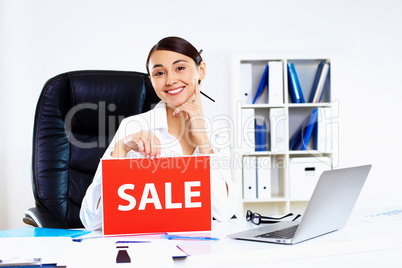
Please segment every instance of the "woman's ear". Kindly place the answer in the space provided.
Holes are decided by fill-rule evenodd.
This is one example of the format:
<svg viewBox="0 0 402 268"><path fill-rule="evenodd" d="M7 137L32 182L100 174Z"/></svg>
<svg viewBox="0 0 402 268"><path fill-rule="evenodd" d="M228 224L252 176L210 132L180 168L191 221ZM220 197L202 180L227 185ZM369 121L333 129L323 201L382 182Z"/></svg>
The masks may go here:
<svg viewBox="0 0 402 268"><path fill-rule="evenodd" d="M198 65L199 71L199 81L201 81L205 78L206 74L206 65L204 61L201 61L199 67Z"/></svg>

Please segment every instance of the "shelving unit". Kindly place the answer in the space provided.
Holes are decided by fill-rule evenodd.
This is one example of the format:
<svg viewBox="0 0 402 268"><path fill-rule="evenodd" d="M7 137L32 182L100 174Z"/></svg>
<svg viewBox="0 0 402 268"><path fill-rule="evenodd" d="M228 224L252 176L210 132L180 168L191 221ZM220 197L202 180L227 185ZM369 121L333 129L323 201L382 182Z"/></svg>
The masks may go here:
<svg viewBox="0 0 402 268"><path fill-rule="evenodd" d="M331 150L321 151L310 149L304 151L296 150L289 150L289 141L302 123L314 109L328 107L327 113L332 111L331 95L332 91L331 84L331 66L321 103L308 103L318 65L322 61L330 62L329 58L313 58L309 59L295 58L284 58L280 57L274 58L254 54L252 55L237 55L233 56L232 85L232 118L236 118L235 124L236 141L243 140L244 123L240 118L246 110L253 109L255 116L263 116L269 121L270 110L274 108L282 108L284 112L284 119L285 125L283 137L286 149L282 151L272 150L268 145L268 151L256 151L249 148L245 148L237 142L234 148L234 154L243 160L248 157L270 157L272 166L263 168L270 170L271 184L271 197L267 198L244 198L244 191L243 187L244 179L243 167L238 165L234 167L233 176L236 184L240 186L243 190L242 200L237 215L244 215L249 210L265 215L285 214L289 212L296 213L303 213L310 198L308 193L302 198L291 196L292 182L298 177L298 173L291 175L293 162L299 162L303 160L320 162L320 169L316 170L321 173L321 169L332 169L334 151L333 134L331 128L327 133L330 138ZM266 65L270 61L278 61L282 63L283 81L283 99L281 103L269 104L268 99L267 88L264 93L255 104L245 101L244 93L249 91L244 85L244 81L251 83L251 96L254 97ZM293 103L289 93L287 63L294 63L306 103ZM251 73L245 73L242 64L251 64ZM331 125L332 115L325 114L325 123ZM306 166L306 176L309 171ZM248 95L248 101L252 97ZM325 164L322 160L328 160ZM309 148L313 146L312 141Z"/></svg>

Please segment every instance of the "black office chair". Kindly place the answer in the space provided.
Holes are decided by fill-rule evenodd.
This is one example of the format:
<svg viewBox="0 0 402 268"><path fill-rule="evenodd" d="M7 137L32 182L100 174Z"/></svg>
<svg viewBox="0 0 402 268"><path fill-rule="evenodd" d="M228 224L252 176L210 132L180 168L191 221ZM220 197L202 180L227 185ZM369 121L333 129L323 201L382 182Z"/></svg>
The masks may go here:
<svg viewBox="0 0 402 268"><path fill-rule="evenodd" d="M27 210L23 219L25 223L36 227L59 228L79 228L83 226L79 218L79 212L84 195L93 178L100 159L114 135L121 120L125 117L150 110L159 100L155 93L147 75L143 73L122 71L75 71L61 74L47 81L40 96L36 110L33 134L32 174L32 184L35 201L35 207Z"/></svg>

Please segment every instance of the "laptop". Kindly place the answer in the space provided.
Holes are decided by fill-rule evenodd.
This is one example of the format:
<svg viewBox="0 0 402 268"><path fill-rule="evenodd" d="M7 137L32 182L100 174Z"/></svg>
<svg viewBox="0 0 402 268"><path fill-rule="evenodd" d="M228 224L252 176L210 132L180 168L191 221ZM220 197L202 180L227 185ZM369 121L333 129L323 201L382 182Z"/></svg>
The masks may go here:
<svg viewBox="0 0 402 268"><path fill-rule="evenodd" d="M285 244L294 244L314 238L337 230L342 228L346 225L371 168L371 164L357 167L324 171L320 177L306 209L300 222L294 221L284 221L274 224L265 225L265 226L228 235L228 237L245 240Z"/></svg>

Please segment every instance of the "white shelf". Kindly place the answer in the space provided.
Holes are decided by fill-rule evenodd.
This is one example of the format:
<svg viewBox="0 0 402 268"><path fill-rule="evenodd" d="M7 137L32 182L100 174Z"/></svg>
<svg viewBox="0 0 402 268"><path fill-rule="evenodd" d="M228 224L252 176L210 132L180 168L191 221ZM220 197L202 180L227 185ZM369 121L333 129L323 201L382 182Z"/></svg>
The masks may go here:
<svg viewBox="0 0 402 268"><path fill-rule="evenodd" d="M332 109L331 97L332 93L330 74L324 92L322 102L318 103L292 103L288 92L288 82L287 63L292 62L295 66L303 92L305 100L308 101L318 65L322 60L330 62L330 60L324 57L300 58L273 57L250 54L246 55L233 55L232 87L232 114L233 118L241 117L242 109L254 109L255 115L269 117L270 110L276 108L283 108L285 117L285 134L283 138L286 144L286 148L289 148L289 141L303 121L316 108L328 108ZM304 151L296 150L286 150L278 152L269 150L267 151L260 151L244 150L244 148L234 148L234 152L239 154L243 157L270 157L272 164L271 168L272 198L254 199L243 199L240 205L240 209L237 214L242 216L247 209L263 214L263 213L284 214L290 212L295 213L299 213L303 212L308 202L308 199L300 198L291 198L290 194L292 186L290 178L290 161L293 159L328 157L331 161L332 166L334 148L330 151L323 152L309 149ZM265 101L256 104L246 103L242 103L243 98L242 79L245 75L241 73L241 64L251 64L251 76L247 79L252 81L252 97L258 87L263 72L268 61L282 61L283 70L283 102L278 104L271 104ZM243 177L242 167L236 167L233 173L235 181L239 186L243 187ZM237 135L241 134L243 130L236 121L235 126ZM263 97L268 99L268 94Z"/></svg>
<svg viewBox="0 0 402 268"><path fill-rule="evenodd" d="M242 155L245 156L265 156L280 155L284 155L282 156L286 155L286 152L279 152L263 151L252 151L248 152L243 152Z"/></svg>
<svg viewBox="0 0 402 268"><path fill-rule="evenodd" d="M289 201L285 198L281 198L277 197L279 198L263 199L246 200L243 200L243 203L274 203L285 202Z"/></svg>
<svg viewBox="0 0 402 268"><path fill-rule="evenodd" d="M332 104L330 103L301 103L295 104L296 103L291 103L286 105L290 108L297 108L310 107L314 108L321 107L331 107Z"/></svg>
<svg viewBox="0 0 402 268"><path fill-rule="evenodd" d="M274 105L270 104L246 104L242 105L242 108L265 109L268 108L283 108L287 107L292 108L310 108L327 107L331 107L332 104L330 103L290 103L288 104L278 104Z"/></svg>
<svg viewBox="0 0 402 268"><path fill-rule="evenodd" d="M262 104L246 104L241 107L243 108L250 108L257 109L262 108L260 109L273 108L282 108L286 106L282 105L279 104L279 105Z"/></svg>
<svg viewBox="0 0 402 268"><path fill-rule="evenodd" d="M315 150L308 150L304 151L300 150L291 150L293 151L289 151L289 155L292 156L310 155L314 156L327 155L332 155L332 152L322 152Z"/></svg>

